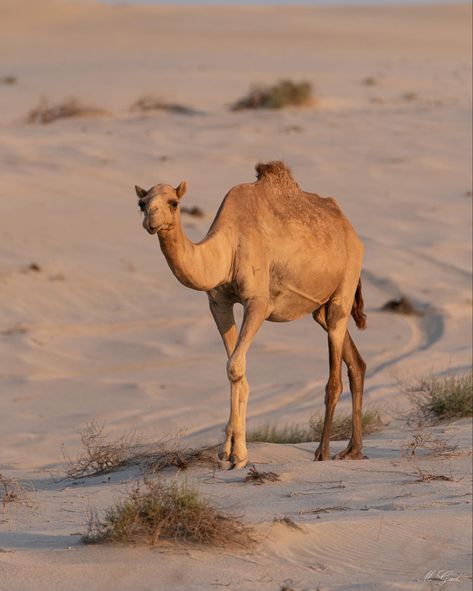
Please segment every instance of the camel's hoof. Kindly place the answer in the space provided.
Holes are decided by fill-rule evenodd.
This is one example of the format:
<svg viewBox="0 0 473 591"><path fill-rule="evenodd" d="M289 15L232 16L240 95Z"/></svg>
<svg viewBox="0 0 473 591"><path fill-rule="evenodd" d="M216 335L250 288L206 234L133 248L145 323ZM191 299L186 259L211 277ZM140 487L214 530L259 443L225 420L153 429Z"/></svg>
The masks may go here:
<svg viewBox="0 0 473 591"><path fill-rule="evenodd" d="M219 459L218 461L218 465L220 470L228 470L232 469L233 465L232 464L229 460L225 460Z"/></svg>
<svg viewBox="0 0 473 591"><path fill-rule="evenodd" d="M246 467L248 462L248 458L244 458L246 459L234 461L231 467L232 470L236 470L241 469Z"/></svg>
<svg viewBox="0 0 473 591"><path fill-rule="evenodd" d="M220 450L218 453L218 459L225 462L230 460L230 454L223 450Z"/></svg>
<svg viewBox="0 0 473 591"><path fill-rule="evenodd" d="M331 459L330 456L329 452L323 452L322 450L318 449L317 449L314 456L314 461L326 461Z"/></svg>

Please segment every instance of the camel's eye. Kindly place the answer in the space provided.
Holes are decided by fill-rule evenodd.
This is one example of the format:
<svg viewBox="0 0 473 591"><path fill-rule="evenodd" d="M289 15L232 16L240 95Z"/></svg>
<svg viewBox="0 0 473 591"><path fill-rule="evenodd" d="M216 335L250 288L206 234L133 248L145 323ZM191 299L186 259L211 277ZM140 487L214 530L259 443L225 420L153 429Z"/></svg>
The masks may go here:
<svg viewBox="0 0 473 591"><path fill-rule="evenodd" d="M177 208L178 204L179 203L175 200L173 200L169 201L169 203L170 207L174 209Z"/></svg>
<svg viewBox="0 0 473 591"><path fill-rule="evenodd" d="M144 202L140 201L139 201L138 205L140 209L142 212L146 212L146 207Z"/></svg>

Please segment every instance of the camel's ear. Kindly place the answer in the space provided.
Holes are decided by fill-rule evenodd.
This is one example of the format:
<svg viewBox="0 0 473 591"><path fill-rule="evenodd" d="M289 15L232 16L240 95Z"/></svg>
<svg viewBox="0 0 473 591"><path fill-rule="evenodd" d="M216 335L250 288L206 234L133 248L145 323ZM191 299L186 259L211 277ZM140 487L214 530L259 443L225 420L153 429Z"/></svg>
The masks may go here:
<svg viewBox="0 0 473 591"><path fill-rule="evenodd" d="M136 185L135 186L135 190L138 197L140 199L144 198L146 196L147 192L146 190Z"/></svg>
<svg viewBox="0 0 473 591"><path fill-rule="evenodd" d="M186 181L182 181L176 189L177 198L180 200L183 197L187 190L187 183Z"/></svg>

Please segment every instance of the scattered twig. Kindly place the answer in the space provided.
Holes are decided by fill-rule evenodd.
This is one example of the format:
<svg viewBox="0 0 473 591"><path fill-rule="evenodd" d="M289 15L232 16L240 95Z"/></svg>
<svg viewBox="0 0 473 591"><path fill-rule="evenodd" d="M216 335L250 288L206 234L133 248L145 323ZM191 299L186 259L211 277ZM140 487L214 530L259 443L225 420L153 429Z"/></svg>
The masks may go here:
<svg viewBox="0 0 473 591"><path fill-rule="evenodd" d="M279 475L273 472L262 472L258 471L254 465L250 469L245 478L245 482L251 482L255 485L261 485L267 482L272 482L279 481L280 479Z"/></svg>
<svg viewBox="0 0 473 591"><path fill-rule="evenodd" d="M418 473L418 479L414 482L420 482L443 481L449 481L451 482L455 480L452 474L448 475L442 474L435 472L431 472L423 469L416 465L417 475Z"/></svg>
<svg viewBox="0 0 473 591"><path fill-rule="evenodd" d="M350 507L342 506L331 506L329 507L318 507L311 509L306 510L302 510L298 513L301 515L306 514L316 514L333 512L338 511L344 511L352 509Z"/></svg>

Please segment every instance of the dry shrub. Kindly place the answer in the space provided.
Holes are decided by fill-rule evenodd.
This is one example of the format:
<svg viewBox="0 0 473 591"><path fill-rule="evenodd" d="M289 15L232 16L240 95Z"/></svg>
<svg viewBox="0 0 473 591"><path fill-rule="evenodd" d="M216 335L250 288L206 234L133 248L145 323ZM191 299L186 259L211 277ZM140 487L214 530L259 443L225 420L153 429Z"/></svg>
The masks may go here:
<svg viewBox="0 0 473 591"><path fill-rule="evenodd" d="M262 472L258 471L254 465L250 469L245 478L245 482L251 482L255 485L261 485L267 482L274 482L280 480L279 475L273 472Z"/></svg>
<svg viewBox="0 0 473 591"><path fill-rule="evenodd" d="M170 103L155 95L150 94L142 97L133 103L130 108L130 111L137 112L162 111L185 115L193 115L201 113L193 108L176 103Z"/></svg>
<svg viewBox="0 0 473 591"><path fill-rule="evenodd" d="M404 315L423 315L411 302L407 297L403 296L398 299L392 299L387 301L381 308L382 311L388 311Z"/></svg>
<svg viewBox="0 0 473 591"><path fill-rule="evenodd" d="M434 436L426 432L423 424L420 424L417 428L416 432L412 434L401 448L401 454L409 458L416 456L418 450L424 450L428 452L432 455L454 455L458 447L455 445L451 445L443 438Z"/></svg>
<svg viewBox="0 0 473 591"><path fill-rule="evenodd" d="M418 466L415 468L417 469L418 479L414 482L420 482L443 481L447 481L451 482L454 481L452 474L448 475L440 474L436 472L432 472L421 468Z"/></svg>
<svg viewBox="0 0 473 591"><path fill-rule="evenodd" d="M14 478L8 478L0 473L0 484L1 500L4 512L5 511L7 503L18 502L24 499L25 490L21 483Z"/></svg>
<svg viewBox="0 0 473 591"><path fill-rule="evenodd" d="M246 96L242 97L232 105L231 110L236 111L246 109L279 109L290 106L310 106L314 104L315 100L312 94L312 86L310 82L304 81L297 83L287 79L283 79L271 86L254 85Z"/></svg>
<svg viewBox="0 0 473 591"><path fill-rule="evenodd" d="M15 85L17 82L18 81L16 76L11 75L7 75L5 76L1 76L0 79L0 84L7 85Z"/></svg>
<svg viewBox="0 0 473 591"><path fill-rule="evenodd" d="M402 99L408 102L410 102L415 101L419 99L419 97L417 93L412 91L408 91L410 92L406 92L402 95Z"/></svg>
<svg viewBox="0 0 473 591"><path fill-rule="evenodd" d="M103 116L108 114L107 110L93 106L84 104L76 98L71 97L59 103L53 104L49 103L46 99L42 99L37 107L31 111L26 118L26 123L37 124L47 124L60 119L97 116Z"/></svg>
<svg viewBox="0 0 473 591"><path fill-rule="evenodd" d="M66 477L75 479L107 473L137 463L144 458L149 448L141 442L134 433L129 433L111 441L109 434L104 432L104 426L92 420L80 434L82 448L77 458L71 458L64 454L68 467L66 471Z"/></svg>
<svg viewBox="0 0 473 591"><path fill-rule="evenodd" d="M223 513L212 506L208 500L202 498L197 489L185 483L145 481L143 484L136 486L129 496L106 511L104 518L100 521L96 514L92 514L87 532L81 540L85 543L98 543L102 542L121 543L146 543L156 547L161 540L183 541L227 547L236 546L245 547L254 540L252 530L231 514Z"/></svg>
<svg viewBox="0 0 473 591"><path fill-rule="evenodd" d="M80 434L82 448L77 458L71 458L64 454L68 467L66 471L66 477L74 479L95 476L121 469L133 465L139 465L147 472L156 473L168 467L176 467L181 470L186 469L195 464L208 465L217 465L216 447L207 447L196 449L182 447L179 441L169 439L156 442L145 442L134 433L129 433L112 440L109 434L104 431L104 427L92 420Z"/></svg>
<svg viewBox="0 0 473 591"><path fill-rule="evenodd" d="M292 443L299 443L320 441L323 429L324 416L319 415L313 415L310 420L308 428L295 425L280 427L276 425L265 425L248 432L247 437L248 442ZM381 431L384 426L379 409L368 408L362 412L362 429L363 435L369 435ZM351 425L352 419L351 415L340 415L333 418L330 440L334 441L341 440L345 440L351 438Z"/></svg>
<svg viewBox="0 0 473 591"><path fill-rule="evenodd" d="M405 388L411 399L416 405L419 412L424 418L440 420L457 418L470 417L473 415L473 371L460 375L449 375L441 377L429 377L418 380L416 383Z"/></svg>
<svg viewBox="0 0 473 591"><path fill-rule="evenodd" d="M193 217L199 218L203 218L204 216L204 211L200 208L198 206L194 206L188 207L184 206L180 208L181 212L181 213L189 215Z"/></svg>

